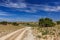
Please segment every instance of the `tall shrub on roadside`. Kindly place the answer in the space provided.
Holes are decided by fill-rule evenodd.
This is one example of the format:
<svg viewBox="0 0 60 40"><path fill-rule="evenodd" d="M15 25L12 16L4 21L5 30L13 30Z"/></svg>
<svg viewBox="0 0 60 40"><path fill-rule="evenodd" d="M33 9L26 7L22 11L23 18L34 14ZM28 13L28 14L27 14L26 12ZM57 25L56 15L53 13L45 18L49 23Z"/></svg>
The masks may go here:
<svg viewBox="0 0 60 40"><path fill-rule="evenodd" d="M39 26L46 27L51 27L55 25L55 24L52 19L48 18L42 18L40 19L39 20Z"/></svg>

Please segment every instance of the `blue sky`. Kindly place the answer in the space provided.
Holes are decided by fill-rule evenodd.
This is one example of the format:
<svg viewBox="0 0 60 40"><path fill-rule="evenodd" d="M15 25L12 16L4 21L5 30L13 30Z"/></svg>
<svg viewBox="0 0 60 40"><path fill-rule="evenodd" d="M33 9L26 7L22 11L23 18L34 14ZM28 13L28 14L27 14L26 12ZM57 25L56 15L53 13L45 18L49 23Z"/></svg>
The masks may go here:
<svg viewBox="0 0 60 40"><path fill-rule="evenodd" d="M29 22L33 21L34 22L38 21L40 18L44 18L47 17L53 19L55 21L60 20L60 0L0 0L0 21L18 21L19 22L20 21Z"/></svg>

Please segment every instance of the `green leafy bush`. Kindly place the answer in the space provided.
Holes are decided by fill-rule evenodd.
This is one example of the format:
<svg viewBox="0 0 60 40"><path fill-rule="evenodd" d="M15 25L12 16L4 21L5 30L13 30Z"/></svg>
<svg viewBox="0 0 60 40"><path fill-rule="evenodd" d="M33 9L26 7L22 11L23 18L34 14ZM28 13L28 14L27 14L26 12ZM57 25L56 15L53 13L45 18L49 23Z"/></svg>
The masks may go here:
<svg viewBox="0 0 60 40"><path fill-rule="evenodd" d="M12 25L16 26L20 25L18 23L14 22L13 21Z"/></svg>
<svg viewBox="0 0 60 40"><path fill-rule="evenodd" d="M0 21L0 24L7 25L7 22L6 21L2 21L1 23Z"/></svg>
<svg viewBox="0 0 60 40"><path fill-rule="evenodd" d="M51 27L55 25L55 23L51 20L53 19L47 18L43 18L39 19L39 26L46 27Z"/></svg>
<svg viewBox="0 0 60 40"><path fill-rule="evenodd" d="M56 21L57 24L60 24L60 21Z"/></svg>

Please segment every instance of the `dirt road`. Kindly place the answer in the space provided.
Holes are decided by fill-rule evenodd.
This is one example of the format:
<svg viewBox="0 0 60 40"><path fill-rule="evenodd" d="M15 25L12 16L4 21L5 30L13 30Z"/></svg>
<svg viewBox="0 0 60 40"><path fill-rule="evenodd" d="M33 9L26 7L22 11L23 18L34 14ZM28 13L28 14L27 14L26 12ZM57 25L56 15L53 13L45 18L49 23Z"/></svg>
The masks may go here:
<svg viewBox="0 0 60 40"><path fill-rule="evenodd" d="M23 28L13 32L4 36L0 38L0 40L34 40L34 36L33 36L31 27L25 27L27 28Z"/></svg>

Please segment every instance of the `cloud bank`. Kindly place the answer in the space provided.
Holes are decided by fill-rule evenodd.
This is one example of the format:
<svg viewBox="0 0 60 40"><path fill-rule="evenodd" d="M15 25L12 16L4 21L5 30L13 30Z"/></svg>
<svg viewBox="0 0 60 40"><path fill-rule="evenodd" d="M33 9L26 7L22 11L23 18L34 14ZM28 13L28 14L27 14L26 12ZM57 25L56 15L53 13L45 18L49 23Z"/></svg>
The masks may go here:
<svg viewBox="0 0 60 40"><path fill-rule="evenodd" d="M19 11L21 11L33 13L40 11L40 10L48 12L60 12L60 4L59 6L60 3L58 2L50 2L53 4L55 4L55 6L47 5L50 3L45 4L30 4L25 2L25 0L15 0L17 1L11 0L5 0L7 1L3 0L2 4L1 2L0 5L1 6L6 6L4 7L14 8Z"/></svg>

